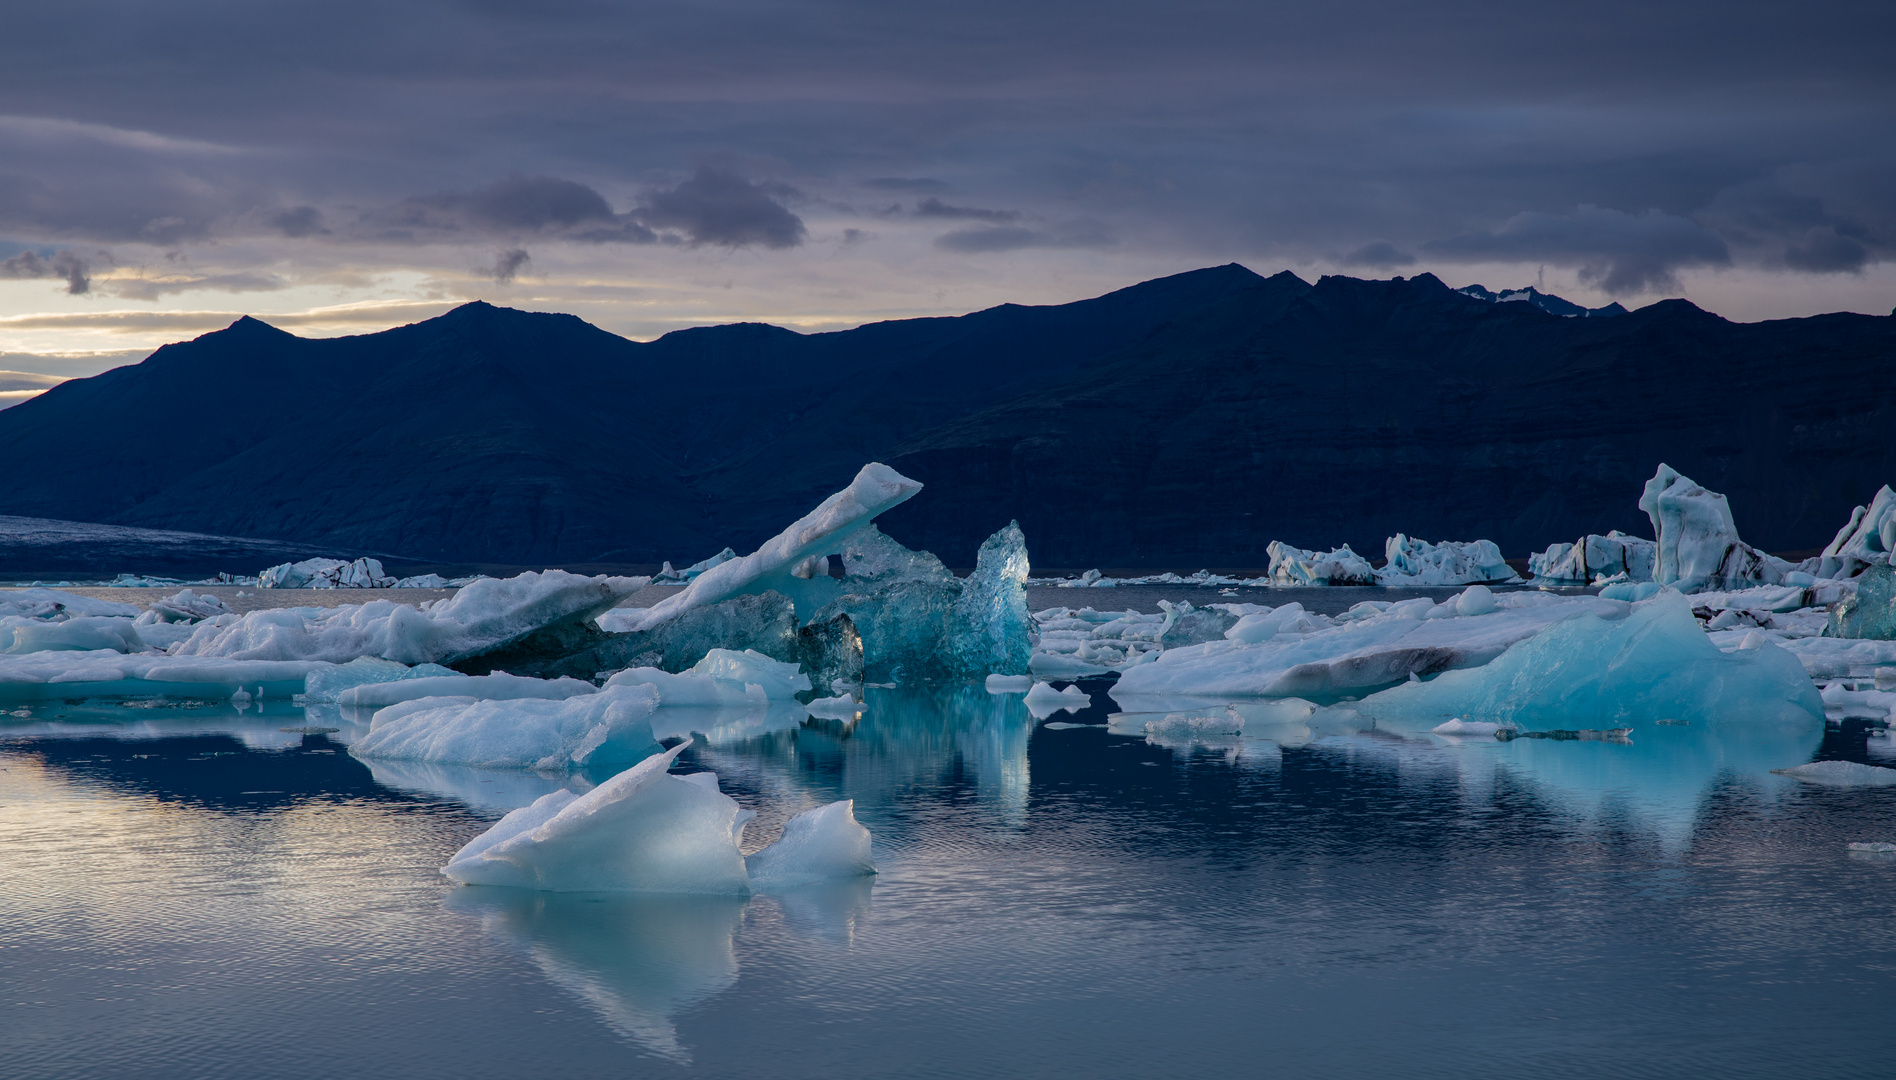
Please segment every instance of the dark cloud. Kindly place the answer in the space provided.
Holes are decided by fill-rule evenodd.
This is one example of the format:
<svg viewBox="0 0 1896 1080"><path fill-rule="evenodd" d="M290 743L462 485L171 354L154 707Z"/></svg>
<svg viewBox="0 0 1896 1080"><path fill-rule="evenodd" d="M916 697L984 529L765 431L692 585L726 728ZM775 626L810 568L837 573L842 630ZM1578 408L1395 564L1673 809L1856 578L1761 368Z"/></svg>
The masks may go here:
<svg viewBox="0 0 1896 1080"><path fill-rule="evenodd" d="M480 268L482 275L490 276L499 284L509 284L532 261L529 253L523 248L514 248L497 253L492 267Z"/></svg>
<svg viewBox="0 0 1896 1080"><path fill-rule="evenodd" d="M942 181L925 178L882 177L860 181L864 187L886 191L911 192L945 191L949 189L949 185Z"/></svg>
<svg viewBox="0 0 1896 1080"><path fill-rule="evenodd" d="M151 301L170 295L204 291L235 293L276 291L286 287L289 283L274 274L238 272L223 274L191 275L155 278L113 278L106 281L101 291L132 300Z"/></svg>
<svg viewBox="0 0 1896 1080"><path fill-rule="evenodd" d="M1091 222L1081 222L1046 230L1013 225L1000 225L959 229L938 236L934 242L936 248L947 251L976 254L1002 252L1034 248L1047 249L1095 249L1113 246L1115 240L1103 227Z"/></svg>
<svg viewBox="0 0 1896 1080"><path fill-rule="evenodd" d="M1342 266L1378 269L1414 265L1416 258L1385 240L1379 240L1363 246L1343 256L1339 261Z"/></svg>
<svg viewBox="0 0 1896 1080"><path fill-rule="evenodd" d="M1810 230L1801 241L1792 242L1785 247L1782 256L1785 264L1793 269L1815 273L1859 273L1871 259L1868 249L1856 239L1839 235L1833 226Z"/></svg>
<svg viewBox="0 0 1896 1080"><path fill-rule="evenodd" d="M445 192L408 199L389 212L389 220L408 227L448 231L465 230L483 232L548 232L584 225L616 223L616 216L602 195L584 184L554 177L512 175L470 192Z"/></svg>
<svg viewBox="0 0 1896 1080"><path fill-rule="evenodd" d="M1468 233L1423 244L1424 252L1447 261L1539 263L1578 268L1582 281L1595 282L1610 295L1627 295L1677 287L1676 271L1683 268L1727 266L1732 260L1725 240L1691 220L1654 211L1637 215L1598 207L1582 207L1569 216L1532 212L1517 214L1493 232Z"/></svg>
<svg viewBox="0 0 1896 1080"><path fill-rule="evenodd" d="M938 198L930 197L919 202L914 209L913 216L926 219L975 220L997 223L1016 222L1024 216L1019 212L955 206L944 203Z"/></svg>
<svg viewBox="0 0 1896 1080"><path fill-rule="evenodd" d="M0 278L30 279L37 278L59 278L67 281L67 292L75 296L90 292L91 283L88 263L84 258L69 250L59 250L46 257L30 249L0 262Z"/></svg>
<svg viewBox="0 0 1896 1080"><path fill-rule="evenodd" d="M705 165L690 178L673 188L649 192L636 215L648 226L681 230L690 244L737 247L753 245L779 249L801 245L807 232L801 219L778 202L769 191L736 174Z"/></svg>
<svg viewBox="0 0 1896 1080"><path fill-rule="evenodd" d="M323 228L323 214L314 206L304 205L284 210L271 216L269 220L270 225L286 237L299 238L326 233L330 230Z"/></svg>

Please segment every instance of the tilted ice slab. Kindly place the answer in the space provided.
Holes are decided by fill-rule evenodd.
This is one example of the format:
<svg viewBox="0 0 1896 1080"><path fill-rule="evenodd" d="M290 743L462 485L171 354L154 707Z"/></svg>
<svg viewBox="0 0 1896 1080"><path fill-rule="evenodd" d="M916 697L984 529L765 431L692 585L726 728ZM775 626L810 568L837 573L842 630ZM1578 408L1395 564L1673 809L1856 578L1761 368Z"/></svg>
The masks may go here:
<svg viewBox="0 0 1896 1080"><path fill-rule="evenodd" d="M387 707L374 714L369 733L354 743L350 751L358 756L498 768L556 770L630 763L657 749L649 720L658 704L658 694L649 687L623 686L561 700L530 699L478 700L467 697L426 697Z"/></svg>
<svg viewBox="0 0 1896 1080"><path fill-rule="evenodd" d="M743 895L753 891L752 867L759 886L778 887L873 873L869 834L853 818L851 801L837 802L793 817L780 840L746 860L739 850L743 829L754 814L718 790L716 773L672 775L669 769L691 740L629 768L582 796L558 790L511 814L457 852L441 872L458 882L562 892L614 891Z"/></svg>
<svg viewBox="0 0 1896 1080"><path fill-rule="evenodd" d="M1480 668L1447 671L1431 680L1395 686L1349 706L1383 725L1424 731L1452 718L1497 722L1596 728L1665 718L1718 723L1753 722L1808 723L1823 718L1823 703L1802 666L1787 651L1762 640L1753 648L1721 653L1693 618L1688 598L1670 590L1629 609L1601 607L1552 624Z"/></svg>
<svg viewBox="0 0 1896 1080"><path fill-rule="evenodd" d="M877 462L864 466L848 487L838 492L749 555L721 563L704 571L682 592L641 611L621 614L616 625L627 632L645 630L670 620L686 610L716 604L733 597L766 591L783 584L785 594L795 597L787 578L809 579L815 573L815 561L841 552L844 542L880 514L917 494L922 485Z"/></svg>
<svg viewBox="0 0 1896 1080"><path fill-rule="evenodd" d="M1144 695L1219 697L1333 697L1388 685L1410 677L1485 664L1555 622L1591 613L1618 614L1626 611L1626 604L1589 597L1562 598L1540 593L1514 594L1497 600L1484 588L1470 598L1469 610L1506 603L1485 614L1461 615L1461 597L1441 604L1421 599L1366 607L1365 615L1334 625L1315 624L1308 632L1278 633L1252 643L1229 639L1164 651L1153 661L1124 671L1111 696L1136 711L1127 700Z"/></svg>
<svg viewBox="0 0 1896 1080"><path fill-rule="evenodd" d="M451 598L419 608L386 600L329 608L299 608L253 611L239 618L224 617L204 624L172 653L176 656L269 660L321 660L339 664L363 656L374 656L407 664L444 663L490 651L544 627L594 618L641 589L650 579L639 577L588 577L551 569L503 579L482 579L463 588Z"/></svg>

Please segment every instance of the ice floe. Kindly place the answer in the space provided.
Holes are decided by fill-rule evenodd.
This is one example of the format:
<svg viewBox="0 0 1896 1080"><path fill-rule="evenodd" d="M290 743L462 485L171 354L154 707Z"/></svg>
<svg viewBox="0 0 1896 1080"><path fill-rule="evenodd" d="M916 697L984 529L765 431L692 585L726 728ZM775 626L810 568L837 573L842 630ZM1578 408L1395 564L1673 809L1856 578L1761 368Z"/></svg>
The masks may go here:
<svg viewBox="0 0 1896 1080"><path fill-rule="evenodd" d="M631 764L657 748L649 719L659 704L659 693L647 686L621 686L562 699L518 698L482 700L467 696L429 696L388 706L375 713L368 733L353 744L350 751L362 758L381 758L504 769L563 770ZM399 688L399 682L378 685Z"/></svg>
<svg viewBox="0 0 1896 1080"><path fill-rule="evenodd" d="M461 883L506 886L556 892L646 892L745 895L757 887L778 888L874 873L870 834L853 818L853 802L845 800L799 814L786 825L782 838L745 860L740 850L744 827L754 814L720 791L715 773L671 774L670 767L692 741L688 739L672 749L647 758L582 795L557 790L512 813L458 851L441 872Z"/></svg>

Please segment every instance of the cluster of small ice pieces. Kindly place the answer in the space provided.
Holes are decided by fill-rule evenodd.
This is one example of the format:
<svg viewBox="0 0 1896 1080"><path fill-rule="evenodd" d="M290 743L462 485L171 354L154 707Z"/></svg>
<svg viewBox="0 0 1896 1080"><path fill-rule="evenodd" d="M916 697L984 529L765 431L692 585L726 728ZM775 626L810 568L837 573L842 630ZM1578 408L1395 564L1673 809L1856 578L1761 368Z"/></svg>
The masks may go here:
<svg viewBox="0 0 1896 1080"><path fill-rule="evenodd" d="M1237 587L1371 585L1396 586L1453 586L1477 583L1498 584L1519 582L1519 574L1507 565L1497 546L1489 540L1426 542L1399 533L1385 542L1385 566L1378 570L1346 544L1329 552L1307 551L1276 540L1268 544L1269 568L1267 575L1251 578L1230 577L1203 570L1185 577L1175 573L1119 578L1104 576L1097 568L1073 579L1033 579L1032 583L1072 588L1153 585L1183 585Z"/></svg>

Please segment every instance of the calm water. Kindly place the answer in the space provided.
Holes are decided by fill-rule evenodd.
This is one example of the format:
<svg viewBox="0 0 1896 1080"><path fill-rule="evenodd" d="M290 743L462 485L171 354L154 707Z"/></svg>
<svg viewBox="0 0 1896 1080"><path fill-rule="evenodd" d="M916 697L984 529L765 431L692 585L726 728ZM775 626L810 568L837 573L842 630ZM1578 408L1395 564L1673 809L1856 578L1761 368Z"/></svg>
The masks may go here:
<svg viewBox="0 0 1896 1080"><path fill-rule="evenodd" d="M1884 762L1885 740L1818 729L1725 732L1639 725L1630 744L1410 740L1331 724L1218 746L1162 747L1099 727L1111 708L1100 686L1092 710L1036 724L1015 698L875 691L854 727L788 712L681 717L675 726L711 734L684 757L762 815L748 835L761 845L793 811L844 796L875 835L879 877L751 900L555 896L453 888L436 869L503 812L571 779L368 764L346 753L360 727L329 712L53 706L0 718L0 1072L4 1077L532 1077L570 1070L608 1077L1137 1077L1227 1075L1303 1077L1888 1077L1896 1041L1896 860L1846 852L1848 841L1896 839L1896 792L1811 789L1767 772L1821 755ZM334 734L283 733L306 723L341 728Z"/></svg>

